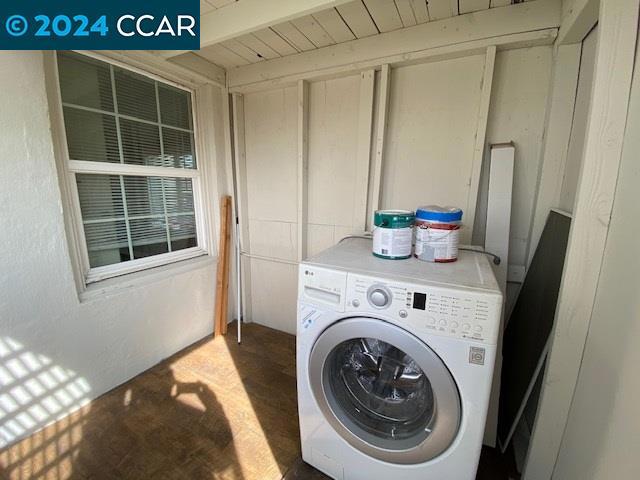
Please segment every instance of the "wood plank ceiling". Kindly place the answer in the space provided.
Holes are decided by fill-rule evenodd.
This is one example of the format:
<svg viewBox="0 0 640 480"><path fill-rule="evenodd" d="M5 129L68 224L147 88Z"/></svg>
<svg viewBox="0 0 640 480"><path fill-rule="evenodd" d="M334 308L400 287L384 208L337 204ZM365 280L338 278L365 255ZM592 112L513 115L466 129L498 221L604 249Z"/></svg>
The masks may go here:
<svg viewBox="0 0 640 480"><path fill-rule="evenodd" d="M237 0L200 0L200 15L207 13L211 11L225 6L233 3Z"/></svg>
<svg viewBox="0 0 640 480"><path fill-rule="evenodd" d="M508 5L522 0L356 0L339 6L301 17L207 47L194 53L214 63L227 69L316 49L331 45L412 26L461 14ZM202 15L215 9L225 7L237 0L200 0Z"/></svg>

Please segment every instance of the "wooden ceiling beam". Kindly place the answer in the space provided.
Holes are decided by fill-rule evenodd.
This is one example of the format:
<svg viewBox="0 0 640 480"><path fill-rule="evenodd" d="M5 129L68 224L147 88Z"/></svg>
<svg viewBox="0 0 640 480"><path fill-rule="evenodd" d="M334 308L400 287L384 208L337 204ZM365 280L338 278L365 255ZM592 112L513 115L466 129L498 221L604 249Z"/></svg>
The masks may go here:
<svg viewBox="0 0 640 480"><path fill-rule="evenodd" d="M452 51L468 50L477 46L483 48L494 43L499 49L502 42L520 42L522 34L527 33L531 42L548 44L554 41L560 22L560 4L555 0L539 0L532 2L520 3L500 8L490 9L414 26L280 58L236 68L227 72L228 86L236 90L254 84L276 83L295 78L308 78L313 75L329 74L337 69L344 70L372 67L381 63L393 63L441 54L443 50Z"/></svg>
<svg viewBox="0 0 640 480"><path fill-rule="evenodd" d="M201 15L200 24L200 49L283 22L346 3L351 0L271 0L267 3L262 0L239 0L234 3ZM186 52L176 51L163 53L164 58L176 56Z"/></svg>

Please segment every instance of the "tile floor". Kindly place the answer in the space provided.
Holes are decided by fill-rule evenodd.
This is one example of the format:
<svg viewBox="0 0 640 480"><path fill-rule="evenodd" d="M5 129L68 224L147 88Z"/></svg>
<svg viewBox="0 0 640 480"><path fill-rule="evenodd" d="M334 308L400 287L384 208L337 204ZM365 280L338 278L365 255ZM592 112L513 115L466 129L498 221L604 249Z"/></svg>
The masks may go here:
<svg viewBox="0 0 640 480"><path fill-rule="evenodd" d="M243 327L243 344L235 343L235 327L231 326L226 337L203 340L99 398L83 409L0 452L0 479L19 480L40 478L55 480L80 479L163 479L290 480L327 478L300 461L295 374L295 340L293 336L254 324ZM483 463L478 479L508 479L500 462L491 459L495 454L483 452Z"/></svg>

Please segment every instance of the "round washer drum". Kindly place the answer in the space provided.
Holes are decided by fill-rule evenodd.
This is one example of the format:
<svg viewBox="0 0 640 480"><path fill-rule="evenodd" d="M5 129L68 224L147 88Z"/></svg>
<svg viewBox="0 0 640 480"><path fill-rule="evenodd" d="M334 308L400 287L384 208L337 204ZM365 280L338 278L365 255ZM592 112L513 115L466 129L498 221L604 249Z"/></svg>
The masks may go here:
<svg viewBox="0 0 640 480"><path fill-rule="evenodd" d="M363 317L353 317L336 323L326 329L317 339L310 354L308 372L312 392L325 418L338 434L354 447L371 457L391 463L404 464L422 463L437 457L449 447L456 437L461 419L460 399L457 387L449 371L438 355L419 339L401 328L382 320Z"/></svg>

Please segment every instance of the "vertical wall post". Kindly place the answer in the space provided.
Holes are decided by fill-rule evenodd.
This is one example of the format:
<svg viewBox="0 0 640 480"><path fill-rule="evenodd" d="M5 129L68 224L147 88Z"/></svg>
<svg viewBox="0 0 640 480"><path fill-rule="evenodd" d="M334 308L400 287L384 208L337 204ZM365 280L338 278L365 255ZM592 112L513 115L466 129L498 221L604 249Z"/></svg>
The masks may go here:
<svg viewBox="0 0 640 480"><path fill-rule="evenodd" d="M450 3L451 17L459 15L459 0L449 0Z"/></svg>
<svg viewBox="0 0 640 480"><path fill-rule="evenodd" d="M373 132L373 122L375 70L368 70L360 73L360 93L358 119L357 144L356 176L354 213L354 224L352 225L355 232L362 233L366 230L367 216L367 205L372 136Z"/></svg>
<svg viewBox="0 0 640 480"><path fill-rule="evenodd" d="M380 208L381 194L381 188L383 164L384 146L388 120L388 110L391 75L391 70L389 64L384 64L381 69L380 76L380 83L378 91L377 131L375 157L373 168L372 201L371 209L373 213ZM371 217L367 219L368 223L371 228Z"/></svg>
<svg viewBox="0 0 640 480"><path fill-rule="evenodd" d="M547 108L546 130L543 149L534 211L529 239L527 260L526 267L530 265L549 213L552 208L558 206L570 140L580 64L581 43L568 45L560 45L555 52L551 91Z"/></svg>
<svg viewBox="0 0 640 480"><path fill-rule="evenodd" d="M496 51L496 46L489 46L486 51L483 77L480 98L472 164L469 181L469 190L466 209L464 216L463 243L469 243L473 231L475 220L481 169L485 150L486 133L495 63Z"/></svg>
<svg viewBox="0 0 640 480"><path fill-rule="evenodd" d="M297 153L298 157L297 170L297 224L298 228L297 241L297 260L301 261L305 259L307 254L307 243L308 185L308 121L309 99L309 83L301 79L298 83L298 101L297 110L298 120L297 124L298 128L298 138Z"/></svg>

